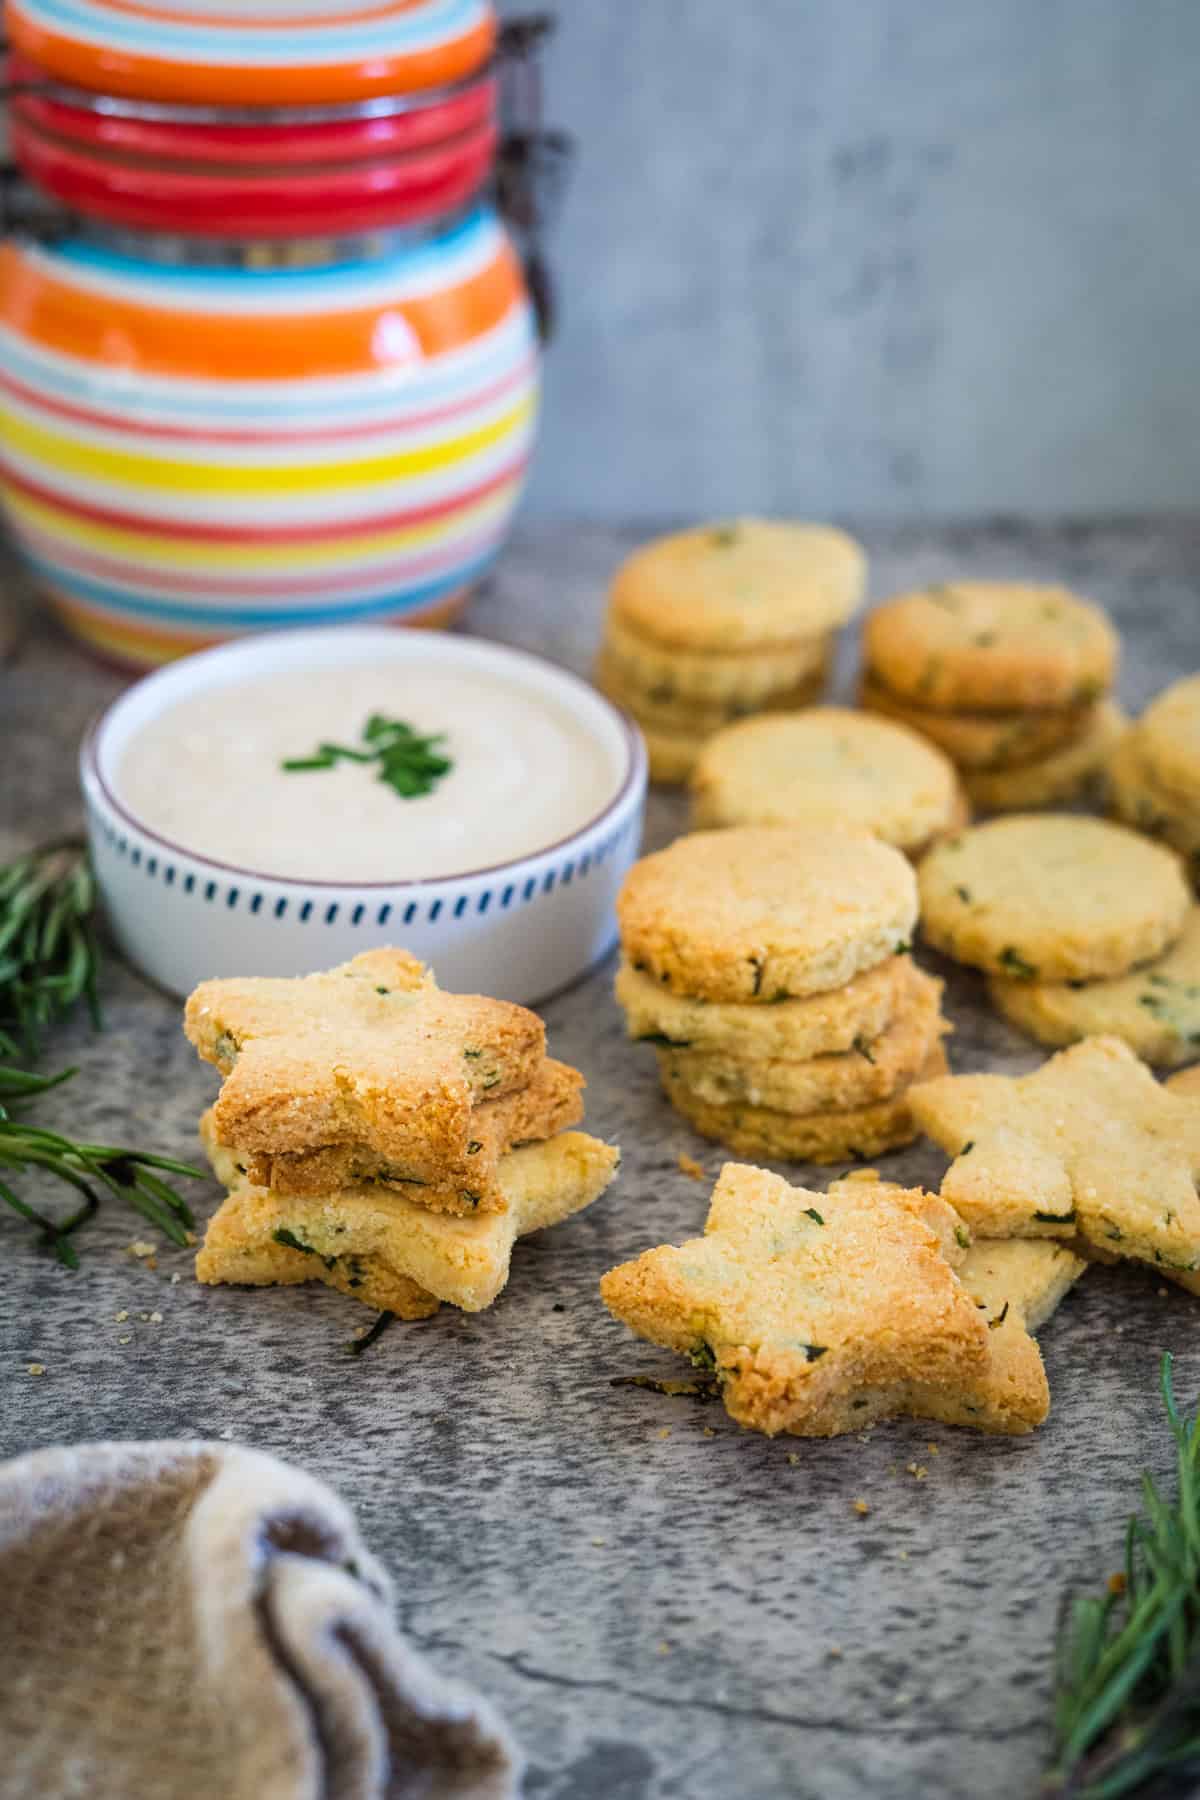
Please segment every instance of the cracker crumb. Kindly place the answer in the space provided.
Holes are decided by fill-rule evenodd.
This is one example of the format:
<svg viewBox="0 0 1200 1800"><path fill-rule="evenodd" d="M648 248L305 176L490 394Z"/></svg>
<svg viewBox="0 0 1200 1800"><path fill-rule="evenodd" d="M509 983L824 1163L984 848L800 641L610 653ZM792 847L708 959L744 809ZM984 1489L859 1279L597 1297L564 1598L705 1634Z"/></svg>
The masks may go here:
<svg viewBox="0 0 1200 1800"><path fill-rule="evenodd" d="M685 1153L680 1152L678 1159L678 1167L683 1174L694 1180L703 1181L706 1177L702 1166L696 1159Z"/></svg>
<svg viewBox="0 0 1200 1800"><path fill-rule="evenodd" d="M935 1442L929 1442L927 1445L927 1453L932 1457L937 1457L940 1453L939 1445Z"/></svg>
<svg viewBox="0 0 1200 1800"><path fill-rule="evenodd" d="M140 1260L147 1260L155 1255L156 1246L151 1242L139 1239L131 1242L127 1247L129 1254Z"/></svg>
<svg viewBox="0 0 1200 1800"><path fill-rule="evenodd" d="M126 1322L129 1316L128 1309L120 1309L115 1315L115 1322L122 1323Z"/></svg>
<svg viewBox="0 0 1200 1800"><path fill-rule="evenodd" d="M899 1560L906 1562L909 1560L909 1552L903 1548L898 1551L898 1556Z"/></svg>
<svg viewBox="0 0 1200 1800"><path fill-rule="evenodd" d="M129 1334L125 1334L118 1337L118 1344L124 1346L132 1342L132 1336Z"/></svg>
<svg viewBox="0 0 1200 1800"><path fill-rule="evenodd" d="M46 1374L45 1365L35 1362L28 1365L28 1375L36 1377Z"/></svg>
<svg viewBox="0 0 1200 1800"><path fill-rule="evenodd" d="M657 1649L659 1655L666 1655L671 1653L672 1646L664 1640L659 1642Z"/></svg>
<svg viewBox="0 0 1200 1800"><path fill-rule="evenodd" d="M605 1547L607 1540L602 1537L595 1537L591 1540L591 1544L595 1547Z"/></svg>
<svg viewBox="0 0 1200 1800"><path fill-rule="evenodd" d="M178 1285L181 1280L181 1274L177 1271L171 1274L170 1281L171 1285Z"/></svg>
<svg viewBox="0 0 1200 1800"><path fill-rule="evenodd" d="M138 1317L143 1322L148 1322L151 1316L148 1311L140 1311Z"/></svg>
<svg viewBox="0 0 1200 1800"><path fill-rule="evenodd" d="M910 1462L907 1466L907 1472L913 1476L916 1480L921 1481L926 1479L928 1474L928 1470L924 1465L920 1465L915 1462Z"/></svg>
<svg viewBox="0 0 1200 1800"><path fill-rule="evenodd" d="M827 1656L831 1659L840 1659L843 1655L843 1651L841 1645L831 1645L827 1652Z"/></svg>
<svg viewBox="0 0 1200 1800"><path fill-rule="evenodd" d="M231 1440L234 1436L234 1432L233 1428L223 1428L219 1434L221 1440Z"/></svg>
<svg viewBox="0 0 1200 1800"><path fill-rule="evenodd" d="M660 1439L668 1439L671 1435L671 1427L662 1427L657 1434Z"/></svg>
<svg viewBox="0 0 1200 1800"><path fill-rule="evenodd" d="M149 1323L159 1324L163 1322L163 1314L159 1311L154 1311L149 1314Z"/></svg>
<svg viewBox="0 0 1200 1800"><path fill-rule="evenodd" d="M1109 1576L1107 1586L1109 1593L1115 1596L1119 1596L1125 1593L1128 1579L1123 1571L1119 1571Z"/></svg>
<svg viewBox="0 0 1200 1800"><path fill-rule="evenodd" d="M799 1462L799 1458L798 1454L793 1452L788 1454L787 1459L788 1464L792 1466L797 1466Z"/></svg>
<svg viewBox="0 0 1200 1800"><path fill-rule="evenodd" d="M702 1430L702 1435L708 1438L715 1437L716 1433L713 1427L705 1425Z"/></svg>
<svg viewBox="0 0 1200 1800"><path fill-rule="evenodd" d="M184 1235L188 1246L194 1247L198 1240L195 1231L187 1230Z"/></svg>
<svg viewBox="0 0 1200 1800"><path fill-rule="evenodd" d="M870 1506L866 1500L862 1497L857 1497L853 1503L853 1508L856 1514L861 1517L865 1517L869 1515L871 1510Z"/></svg>

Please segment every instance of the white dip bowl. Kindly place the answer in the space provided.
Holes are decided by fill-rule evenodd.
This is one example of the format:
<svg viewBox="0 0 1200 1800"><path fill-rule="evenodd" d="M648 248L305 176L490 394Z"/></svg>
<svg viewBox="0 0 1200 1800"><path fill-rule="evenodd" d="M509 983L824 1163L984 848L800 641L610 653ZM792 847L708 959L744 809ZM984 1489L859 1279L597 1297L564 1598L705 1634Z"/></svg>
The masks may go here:
<svg viewBox="0 0 1200 1800"><path fill-rule="evenodd" d="M292 976L328 968L376 945L399 944L432 965L443 988L534 1004L577 979L605 954L615 939L614 897L640 846L647 775L644 744L629 720L583 680L535 657L478 639L445 634L344 627L271 633L181 659L135 684L102 715L82 744L81 773L92 857L111 928L122 951L148 978L180 996L214 976ZM462 870L426 878L340 880L322 861L315 823L312 869L321 878L272 873L269 866L243 866L189 845L186 807L169 836L144 821L121 789L126 753L177 708L195 709L233 687L253 699L252 684L310 670L317 685L339 670L348 684L363 668L395 674L397 692L450 691L446 683L502 684L510 704L567 718L592 773L591 798L555 841L526 847L511 859L474 867L465 851ZM315 803L328 776L319 771L288 776ZM175 772L170 757L157 757L153 776L169 795ZM383 790L401 831L412 803ZM255 818L255 794L249 788L237 798L246 820ZM308 752L310 727L297 725L296 755ZM534 809L538 778L535 769L527 787Z"/></svg>

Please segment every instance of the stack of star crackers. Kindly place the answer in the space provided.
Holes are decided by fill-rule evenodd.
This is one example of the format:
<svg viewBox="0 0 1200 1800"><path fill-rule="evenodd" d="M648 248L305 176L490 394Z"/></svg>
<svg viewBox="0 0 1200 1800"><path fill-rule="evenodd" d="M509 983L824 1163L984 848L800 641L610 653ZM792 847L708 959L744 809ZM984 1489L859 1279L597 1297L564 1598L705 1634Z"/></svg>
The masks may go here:
<svg viewBox="0 0 1200 1800"><path fill-rule="evenodd" d="M199 986L186 1004L185 1031L200 1055L224 1076L218 1100L202 1121L202 1140L228 1196L210 1222L196 1265L201 1282L261 1285L319 1280L370 1305L409 1318L427 1316L443 1301L473 1312L489 1305L505 1285L515 1238L565 1219L596 1200L616 1174L618 1150L572 1128L582 1119L582 1075L547 1057L543 1021L523 1007L483 997L445 994L421 962L401 950L379 948L325 973L298 979L213 980Z"/></svg>
<svg viewBox="0 0 1200 1800"><path fill-rule="evenodd" d="M1193 675L1165 689L1118 744L1107 770L1109 800L1116 817L1172 846L1186 858L1193 880L1200 882L1200 675Z"/></svg>
<svg viewBox="0 0 1200 1800"><path fill-rule="evenodd" d="M1124 730L1125 718L1110 697L1119 658L1119 638L1102 610L1061 588L990 582L942 584L894 598L877 608L865 623L862 704L909 725L938 745L959 765L971 807L984 812L1018 811L1056 805L1076 797L1100 776Z"/></svg>
<svg viewBox="0 0 1200 1800"><path fill-rule="evenodd" d="M792 710L818 699L826 681L835 634L857 608L864 590L866 562L861 547L844 533L826 526L743 519L701 527L651 542L623 563L612 584L596 678L601 689L636 718L647 740L652 778L665 783L685 782L706 739L734 719L765 710Z"/></svg>
<svg viewBox="0 0 1200 1800"><path fill-rule="evenodd" d="M989 974L989 996L1002 1014L1041 1042L1059 1046L1101 1033L1119 1036L1148 1063L1172 1068L1195 1059L1200 1042L1200 916L1177 853L1117 825L1088 817L1042 814L997 819L947 838L923 860L919 873L923 934L936 948Z"/></svg>
<svg viewBox="0 0 1200 1800"><path fill-rule="evenodd" d="M663 1087L672 1104L698 1131L745 1154L829 1163L866 1157L911 1141L916 1131L906 1097L913 1082L944 1071L942 984L915 967L908 953L917 914L916 882L906 857L866 833L749 827L696 833L635 864L617 902L624 956L615 987L632 1039L655 1045Z"/></svg>
<svg viewBox="0 0 1200 1800"><path fill-rule="evenodd" d="M600 1292L611 1311L639 1335L683 1353L717 1387L732 1418L766 1433L829 1436L855 1431L886 1417L908 1415L1002 1433L1025 1433L1042 1422L1050 1406L1042 1358L1033 1335L1087 1265L1067 1245L1011 1242L974 1244L958 1212L941 1197L880 1182L874 1171L862 1171L816 1194L760 1169L728 1164L717 1181L703 1237L678 1246L660 1246L606 1274Z"/></svg>

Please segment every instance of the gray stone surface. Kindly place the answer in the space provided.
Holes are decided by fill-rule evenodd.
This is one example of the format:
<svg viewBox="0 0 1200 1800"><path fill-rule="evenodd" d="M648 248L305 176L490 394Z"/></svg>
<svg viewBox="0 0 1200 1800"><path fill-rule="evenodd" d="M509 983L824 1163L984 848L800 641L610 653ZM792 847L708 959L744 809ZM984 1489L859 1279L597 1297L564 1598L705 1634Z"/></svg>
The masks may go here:
<svg viewBox="0 0 1200 1800"><path fill-rule="evenodd" d="M1192 505L1200 414L1194 327L1200 284L1200 241L1194 231L1200 7L1184 0L741 0L557 0L561 25L546 79L549 114L579 138L577 166L551 247L562 288L562 336L548 363L545 424L531 500L541 516L606 518L763 509L807 515L942 517L1000 511L1045 516Z"/></svg>
<svg viewBox="0 0 1200 1800"><path fill-rule="evenodd" d="M361 1311L330 1292L202 1290L190 1280L187 1255L165 1249L152 1270L126 1253L144 1227L112 1206L87 1232L82 1271L70 1275L36 1254L17 1219L0 1215L0 1456L66 1440L217 1434L277 1452L326 1477L346 1493L398 1583L404 1627L442 1668L476 1682L506 1708L532 1759L527 1792L539 1800L778 1800L937 1795L947 1800L995 1800L1032 1792L1046 1750L1051 1640L1061 1591L1114 1569L1139 1469L1167 1467L1167 1443L1153 1389L1161 1350L1178 1351L1181 1393L1200 1389L1196 1301L1132 1274L1093 1271L1044 1336L1055 1412L1036 1437L1008 1442L907 1422L834 1443L772 1442L739 1431L719 1409L609 1385L613 1374L675 1371L672 1358L630 1338L601 1308L595 1283L614 1261L700 1227L708 1191L677 1169L684 1150L715 1174L722 1155L693 1137L658 1096L650 1059L625 1044L604 970L547 1009L552 1045L589 1075L589 1124L625 1149L620 1186L587 1216L518 1249L511 1285L491 1312L393 1327L361 1362L343 1353ZM1010 570L1067 579L1111 605L1128 639L1125 697L1136 706L1168 678L1200 664L1200 528L1184 526L869 534L879 592L916 577ZM104 982L108 1030L65 1029L52 1054L82 1073L43 1113L77 1132L190 1154L196 1117L215 1085L181 1037L176 1006L113 963ZM0 852L75 819L74 746L88 715L120 685L46 630L0 678ZM601 529L526 535L474 611L472 627L585 667L606 578L626 538ZM984 1009L973 977L952 973L953 1066L1025 1070L1038 1056ZM943 1160L927 1146L886 1160L889 1173L937 1181ZM680 826L678 803L656 797L650 835L659 842ZM194 1195L202 1216L217 1197L207 1184Z"/></svg>

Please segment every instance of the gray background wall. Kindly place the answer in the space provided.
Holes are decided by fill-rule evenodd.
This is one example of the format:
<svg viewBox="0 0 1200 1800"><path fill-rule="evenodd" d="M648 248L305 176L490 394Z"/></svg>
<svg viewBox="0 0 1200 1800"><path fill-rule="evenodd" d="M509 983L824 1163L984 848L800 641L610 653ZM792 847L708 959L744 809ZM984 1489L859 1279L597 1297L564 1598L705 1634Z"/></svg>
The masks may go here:
<svg viewBox="0 0 1200 1800"><path fill-rule="evenodd" d="M1200 491L1200 0L559 0L560 34L549 63L549 114L579 138L578 165L553 247L563 289L563 332L550 360L542 447L529 504L534 515L647 518L738 509L882 517L1126 512L1192 506Z"/></svg>

